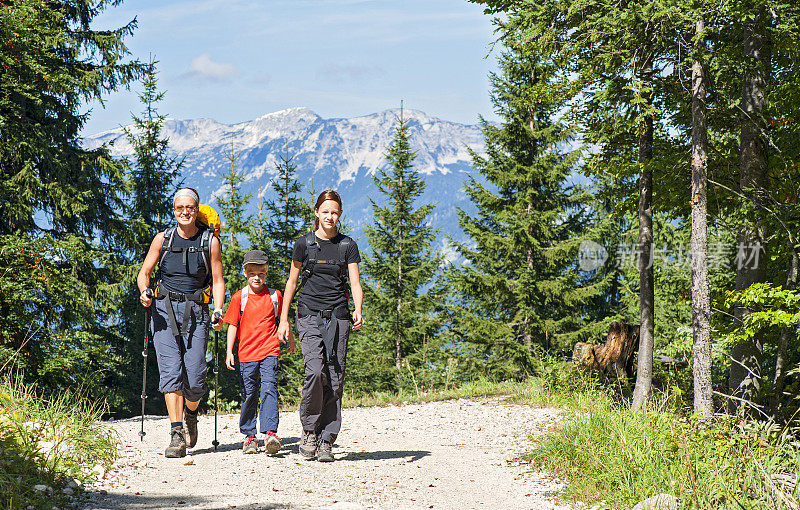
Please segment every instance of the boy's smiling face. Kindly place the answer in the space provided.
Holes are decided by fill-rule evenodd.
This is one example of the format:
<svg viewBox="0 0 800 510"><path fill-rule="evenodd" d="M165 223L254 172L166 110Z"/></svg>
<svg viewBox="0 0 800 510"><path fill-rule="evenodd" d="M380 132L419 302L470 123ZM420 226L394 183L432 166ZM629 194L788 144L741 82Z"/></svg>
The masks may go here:
<svg viewBox="0 0 800 510"><path fill-rule="evenodd" d="M259 293L263 289L267 274L268 264L246 264L243 269L244 275L246 276L249 287L252 292Z"/></svg>

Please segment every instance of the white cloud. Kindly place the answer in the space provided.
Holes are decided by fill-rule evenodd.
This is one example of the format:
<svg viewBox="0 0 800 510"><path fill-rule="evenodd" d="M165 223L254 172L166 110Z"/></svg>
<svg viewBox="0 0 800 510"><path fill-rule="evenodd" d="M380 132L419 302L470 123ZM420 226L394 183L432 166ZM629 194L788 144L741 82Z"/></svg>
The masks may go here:
<svg viewBox="0 0 800 510"><path fill-rule="evenodd" d="M214 62L209 54L205 53L191 60L188 70L182 76L186 78L204 81L226 81L239 75L239 71L232 63Z"/></svg>

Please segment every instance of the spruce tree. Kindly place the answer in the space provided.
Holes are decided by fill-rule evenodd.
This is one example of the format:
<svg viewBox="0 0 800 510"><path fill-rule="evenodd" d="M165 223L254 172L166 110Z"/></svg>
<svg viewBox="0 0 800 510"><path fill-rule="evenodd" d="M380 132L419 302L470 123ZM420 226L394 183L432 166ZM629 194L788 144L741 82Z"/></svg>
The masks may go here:
<svg viewBox="0 0 800 510"><path fill-rule="evenodd" d="M270 261L270 286L283 289L287 278L295 240L308 230L304 224L307 207L300 196L301 188L297 181L296 166L291 155L287 153L279 156L279 161L276 165L277 175L271 184L274 198L266 203L268 217L265 223L266 236L271 240Z"/></svg>
<svg viewBox="0 0 800 510"><path fill-rule="evenodd" d="M580 287L576 257L584 216L581 191L568 184L567 180L577 160L577 154L564 151L572 132L561 122L554 120L555 115L564 105L555 95L546 93L554 67L546 55L533 52L533 42L514 27L520 18L511 13L506 21L495 20L505 49L499 59L500 73L491 75L493 104L504 122L499 126L482 120L487 155L473 154L474 166L483 178L470 177L465 184L465 191L478 209L474 217L459 209L459 223L469 240L454 244L466 263L449 272L448 279L454 290L451 317L454 340L469 347L489 375L500 378L523 375L529 371L538 346L547 349L569 347L563 341L564 335L585 325L586 316L580 309L593 296L593 291Z"/></svg>
<svg viewBox="0 0 800 510"><path fill-rule="evenodd" d="M142 80L143 90L138 95L143 111L138 115L132 114L133 125L124 129L125 135L133 149L134 155L126 163L129 192L126 213L130 227L129 231L131 247L128 263L122 275L122 283L126 297L121 303L121 319L118 327L122 338L126 339L122 344L115 347L121 358L127 356L126 362L137 369L109 375L111 384L117 391L119 408L134 410L141 393L141 343L128 340L142 337L145 327L145 312L138 299L139 293L135 278L155 234L175 224L172 208L172 198L176 189L182 186L180 171L183 162L168 156L168 140L162 133L163 122L166 116L158 112L158 105L163 99L165 93L158 90L158 80L157 61L151 58ZM153 391L157 386L158 374L155 357L149 357L150 365L147 372L150 376L146 387ZM153 407L151 412L160 412L164 403L158 399L150 399L146 402ZM151 286L155 286L156 280L151 278Z"/></svg>
<svg viewBox="0 0 800 510"><path fill-rule="evenodd" d="M168 155L169 140L162 135L163 122L167 117L158 111L158 105L163 99L166 92L158 90L158 80L157 61L151 58L142 81L143 91L137 95L144 109L140 115L132 115L133 125L124 129L125 135L133 149L134 155L133 160L128 162L131 193L129 218L141 218L146 229L134 242L136 246L141 246L145 253L153 236L174 223L172 208L172 198L176 190L182 187L181 170L183 161Z"/></svg>
<svg viewBox="0 0 800 510"><path fill-rule="evenodd" d="M246 279L242 272L242 264L244 253L249 249L242 245L241 238L247 235L250 231L250 219L246 212L246 208L252 198L252 194L242 194L241 186L245 179L244 172L237 168L238 155L231 146L231 150L224 155L230 164L222 177L224 193L220 194L217 199L219 206L219 213L223 219L221 236L222 246L222 260L226 285L229 295L233 295L238 290L246 286Z"/></svg>
<svg viewBox="0 0 800 510"><path fill-rule="evenodd" d="M106 377L121 370L122 362L111 347L124 340L114 328L123 296L119 283L120 265L126 263L130 247L124 240L128 225L124 213L125 184L122 164L110 157L105 147L89 150L82 146L80 132L89 116L84 111L86 104L134 81L144 70L139 61L125 62L128 51L123 41L135 29L135 20L116 30L93 30L93 20L108 6L108 2L19 0L0 4L0 194L0 265L11 270L0 271L0 366L10 363L17 366L27 380L36 380L45 390L81 384L95 396L107 394Z"/></svg>
<svg viewBox="0 0 800 510"><path fill-rule="evenodd" d="M396 369L400 370L402 359L419 349L425 337L431 335L434 324L431 314L438 299L434 291L424 289L430 285L443 258L431 248L437 233L429 224L429 217L435 207L432 203L415 207L415 202L425 190L425 181L413 168L414 153L411 149L407 121L402 117L402 109L386 157L391 169L379 169L372 178L386 201L380 204L371 198L374 221L365 231L373 254L364 258L364 271L368 279L367 290L370 316L378 323L370 340L387 347L394 358Z"/></svg>

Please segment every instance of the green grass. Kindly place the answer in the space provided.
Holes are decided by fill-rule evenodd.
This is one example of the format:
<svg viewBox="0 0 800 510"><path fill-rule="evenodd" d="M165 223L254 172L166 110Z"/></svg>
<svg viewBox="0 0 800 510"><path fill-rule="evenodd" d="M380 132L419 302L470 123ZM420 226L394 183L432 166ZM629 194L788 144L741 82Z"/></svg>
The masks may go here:
<svg viewBox="0 0 800 510"><path fill-rule="evenodd" d="M109 432L98 428L95 424L101 417L104 410L102 406L92 403L82 395L64 391L56 396L44 398L29 386L25 386L16 378L6 376L0 382L0 490L0 500L5 508L49 508L66 504L67 500L62 490L72 478L84 482L93 476L89 470L96 465L107 466L115 457L116 445ZM50 490L38 491L33 488L38 485L46 486Z"/></svg>
<svg viewBox="0 0 800 510"><path fill-rule="evenodd" d="M481 378L473 381L466 382L457 387L446 389L437 389L425 391L412 391L402 389L396 392L377 392L355 395L345 394L343 400L343 406L347 407L362 406L380 406L437 401L473 397L478 397L502 395L515 395L523 384L510 381L494 382Z"/></svg>
<svg viewBox="0 0 800 510"><path fill-rule="evenodd" d="M633 411L615 389L603 388L593 378L571 370L564 364L557 372L565 374L533 379L521 388L518 399L536 405L556 405L567 410L570 416L562 425L533 440L535 446L527 457L537 469L544 469L563 478L568 483L562 497L608 508L630 508L642 499L664 492L682 499L685 508L728 508L733 509L798 508L798 490L774 480L769 475L796 477L800 467L800 444L788 430L765 424L756 424L732 420L718 420L711 423L696 422L676 397L656 397L647 410Z"/></svg>

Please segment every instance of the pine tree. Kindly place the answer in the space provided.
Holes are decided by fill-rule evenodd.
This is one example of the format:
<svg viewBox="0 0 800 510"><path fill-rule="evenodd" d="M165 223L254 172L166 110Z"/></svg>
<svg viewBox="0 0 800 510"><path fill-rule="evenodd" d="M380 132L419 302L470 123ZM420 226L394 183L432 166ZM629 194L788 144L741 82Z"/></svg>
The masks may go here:
<svg viewBox="0 0 800 510"><path fill-rule="evenodd" d="M395 366L399 371L403 358L420 348L424 337L431 335L434 324L431 314L438 299L433 290L422 290L431 283L443 258L430 248L437 233L428 223L428 218L434 208L433 203L415 207L415 202L425 190L425 181L413 168L415 153L411 150L407 121L402 117L402 107L391 145L387 149L386 158L391 166L390 170L379 169L373 177L375 184L386 199L384 206L370 199L373 208L374 224L367 227L366 232L372 252L371 256L365 257L364 268L369 281L368 290L370 315L379 323L376 330L379 344L391 345Z"/></svg>
<svg viewBox="0 0 800 510"><path fill-rule="evenodd" d="M142 218L146 228L141 237L135 240L135 245L142 247L145 253L151 239L157 232L162 231L173 223L172 200L175 191L183 186L180 171L184 162L168 155L169 140L162 135L163 123L167 116L159 113L157 105L163 100L165 92L158 90L158 80L157 61L151 58L142 81L144 91L137 95L144 108L141 114L132 116L133 126L124 128L125 135L134 150L134 160L128 163L130 167L129 178L131 183L130 218Z"/></svg>
<svg viewBox="0 0 800 510"><path fill-rule="evenodd" d="M93 30L93 20L108 6L108 2L22 0L0 4L0 169L0 265L10 269L0 272L0 367L8 362L20 368L27 380L35 380L45 389L84 384L87 391L99 396L107 393L105 377L120 370L120 361L110 346L123 340L113 328L122 298L119 263L125 263L131 246L125 243L124 193L125 189L123 166L110 157L105 147L89 150L82 146L79 133L89 116L82 112L85 104L134 81L145 70L139 62L124 62L128 52L123 41L135 29L135 20L116 30Z"/></svg>
<svg viewBox="0 0 800 510"><path fill-rule="evenodd" d="M571 136L570 129L552 118L564 104L547 92L552 69L544 54L534 53L531 40L515 28L520 19L511 13L506 21L496 20L504 50L499 60L500 74L491 76L493 102L504 123L500 127L482 120L487 155L473 154L474 165L487 184L470 177L464 189L477 208L475 217L459 210L459 222L470 241L455 244L465 263L449 272L448 279L454 289L451 316L454 341L470 346L488 374L495 377L520 376L530 370L537 346L549 349L566 346L562 343L563 335L584 326L585 314L580 313L580 307L590 299L593 291L580 287L576 263L578 237L582 231L583 210L580 190L567 185L567 179L577 160L577 154L561 152Z"/></svg>
<svg viewBox="0 0 800 510"><path fill-rule="evenodd" d="M129 196L126 213L130 226L130 238L126 243L131 243L132 249L123 273L122 286L126 296L121 305L121 319L118 326L121 337L125 339L140 338L144 331L144 311L138 300L139 292L135 278L155 234L173 224L172 199L175 190L181 186L180 170L182 162L168 156L168 139L162 135L162 127L165 116L158 112L158 103L162 101L165 93L158 90L158 80L157 61L151 58L142 80L143 91L137 95L144 109L140 115L132 115L133 127L125 128L125 134L134 151L133 159L126 161ZM117 391L119 408L135 409L141 390L140 371L129 371L110 375L112 387ZM127 340L115 347L121 358L127 355L126 365L137 366L141 361L141 343ZM158 372L154 357L150 357L148 389L157 387ZM163 404L159 399L149 399L147 403L154 407L153 412L160 411Z"/></svg>
<svg viewBox="0 0 800 510"><path fill-rule="evenodd" d="M301 188L297 181L296 166L293 161L293 157L288 153L279 156L279 161L276 165L277 173L276 177L271 184L275 198L267 202L266 207L269 212L265 230L267 237L271 240L270 263L270 286L282 289L285 285L292 258L292 252L295 240L307 231L304 224L307 207L300 196Z"/></svg>
<svg viewBox="0 0 800 510"><path fill-rule="evenodd" d="M222 239L222 260L226 285L229 295L232 295L247 284L242 272L242 264L244 253L248 250L241 242L241 238L251 232L251 224L249 216L245 212L253 194L242 194L241 186L245 179L244 173L236 167L239 156L232 148L225 156L229 163L228 170L222 175L224 192L218 198L219 212L224 220L221 233Z"/></svg>

